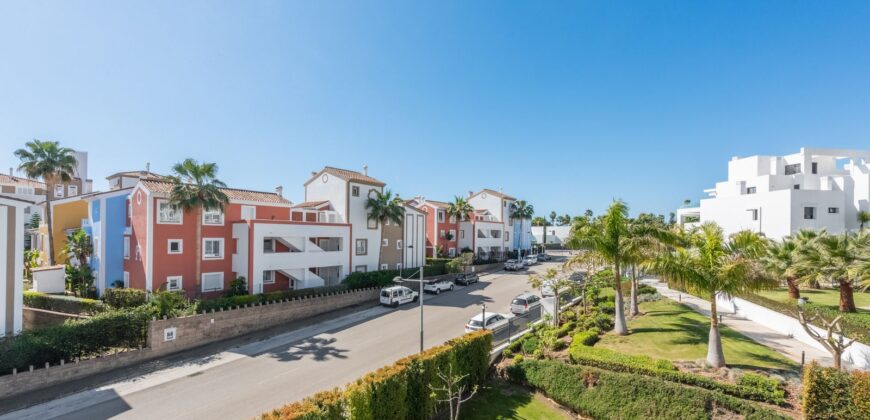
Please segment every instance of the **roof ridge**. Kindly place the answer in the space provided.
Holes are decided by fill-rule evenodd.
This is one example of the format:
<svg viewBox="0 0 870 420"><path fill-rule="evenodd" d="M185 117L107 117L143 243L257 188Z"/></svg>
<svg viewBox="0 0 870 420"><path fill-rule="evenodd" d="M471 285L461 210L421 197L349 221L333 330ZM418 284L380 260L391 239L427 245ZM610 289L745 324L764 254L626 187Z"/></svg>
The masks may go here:
<svg viewBox="0 0 870 420"><path fill-rule="evenodd" d="M248 189L232 187L225 186L223 187L218 187L221 189L248 192L265 194L269 194L279 196L277 192L271 191L273 192L265 191ZM166 179L154 178L144 178L141 180L146 181L168 183L170 184L174 182ZM193 184L187 183L188 186Z"/></svg>

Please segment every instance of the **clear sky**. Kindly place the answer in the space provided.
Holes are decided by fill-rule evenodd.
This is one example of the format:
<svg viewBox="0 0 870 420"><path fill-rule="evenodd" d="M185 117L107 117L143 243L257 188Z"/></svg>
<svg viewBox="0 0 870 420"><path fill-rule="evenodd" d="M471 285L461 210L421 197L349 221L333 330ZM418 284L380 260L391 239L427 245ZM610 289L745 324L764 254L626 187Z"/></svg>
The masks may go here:
<svg viewBox="0 0 870 420"><path fill-rule="evenodd" d="M516 1L167 1L2 1L0 14L0 169L18 164L11 152L32 138L49 139L89 153L90 175L98 189L106 189L105 175L122 170L143 169L147 161L160 173L187 156L220 163L220 178L235 187L270 190L281 183L289 199L300 202L306 177L326 164L360 170L363 165L403 196L423 195L442 200L484 187L497 188L531 202L539 214L602 210L615 196L626 200L634 211L668 212L725 177L727 160L733 155L788 154L802 146L870 149L870 2L740 1Z"/></svg>

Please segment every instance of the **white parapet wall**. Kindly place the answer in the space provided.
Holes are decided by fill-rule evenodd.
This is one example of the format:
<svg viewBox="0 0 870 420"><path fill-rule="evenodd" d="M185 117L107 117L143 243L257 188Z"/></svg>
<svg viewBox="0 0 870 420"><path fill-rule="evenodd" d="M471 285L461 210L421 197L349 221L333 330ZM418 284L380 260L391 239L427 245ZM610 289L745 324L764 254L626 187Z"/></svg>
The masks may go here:
<svg viewBox="0 0 870 420"><path fill-rule="evenodd" d="M54 294L55 293L65 293L65 267L61 265L58 266L46 267L33 269L33 290L38 292Z"/></svg>
<svg viewBox="0 0 870 420"><path fill-rule="evenodd" d="M730 312L736 315L758 323L783 334L791 336L800 341L824 351L824 347L810 336L803 328L797 319L738 297L727 298L720 294L717 299L717 304L721 312ZM870 370L870 348L867 344L855 341L844 353L842 360L856 368L864 370ZM812 327L823 336L826 336L826 331L817 327Z"/></svg>

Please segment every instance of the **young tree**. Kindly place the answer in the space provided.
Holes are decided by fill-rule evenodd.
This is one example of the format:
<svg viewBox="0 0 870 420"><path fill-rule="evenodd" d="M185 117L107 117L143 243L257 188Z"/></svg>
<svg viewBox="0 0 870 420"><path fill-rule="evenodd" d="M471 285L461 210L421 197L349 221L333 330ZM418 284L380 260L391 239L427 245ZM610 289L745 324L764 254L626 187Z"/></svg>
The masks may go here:
<svg viewBox="0 0 870 420"><path fill-rule="evenodd" d="M798 279L800 276L800 267L798 263L798 242L794 239L790 237L786 237L779 241L772 241L768 243L767 251L762 258L762 263L772 276L778 279L785 279L788 289L789 297L793 299L800 299L800 291L797 284Z"/></svg>
<svg viewBox="0 0 870 420"><path fill-rule="evenodd" d="M15 156L19 158L21 162L18 169L24 171L27 177L35 179L42 178L46 185L45 196L45 204L48 239L48 265L55 265L53 225L52 220L52 208L50 204L52 191L55 184L71 181L73 177L78 163L72 149L58 146L60 142L34 140L25 144L25 148L19 149L14 152Z"/></svg>
<svg viewBox="0 0 870 420"><path fill-rule="evenodd" d="M842 319L842 315L838 315L832 320L826 319L817 312L808 317L805 310L800 306L798 306L797 313L799 322L807 334L823 346L832 356L834 367L838 369L842 369L841 363L843 354L847 348L857 340L844 338L843 332L840 323ZM825 330L825 335L821 334L812 327L813 324L822 324Z"/></svg>
<svg viewBox="0 0 870 420"><path fill-rule="evenodd" d="M173 175L168 177L172 184L170 195L170 204L181 209L186 213L195 212L196 228L195 259L195 282L198 294L201 289L202 233L202 220L204 211L219 210L223 211L230 200L221 188L227 186L216 178L218 169L215 163L201 162L188 158L172 167Z"/></svg>
<svg viewBox="0 0 870 420"><path fill-rule="evenodd" d="M33 280L32 279L32 270L40 266L40 251L33 249L29 249L24 251L24 278L29 281Z"/></svg>
<svg viewBox="0 0 870 420"><path fill-rule="evenodd" d="M440 368L437 371L437 375L440 380L442 385L436 386L429 384L433 396L437 402L448 403L450 420L458 420L460 417L460 411L461 405L472 398L476 393L478 389L477 385L473 386L470 393L466 394L467 385L464 382L468 374L462 375L453 375L453 364L449 364L448 370L448 374L443 373Z"/></svg>
<svg viewBox="0 0 870 420"><path fill-rule="evenodd" d="M865 227L869 222L870 224L870 212L866 211L860 211L857 213L857 217L861 231L863 231Z"/></svg>
<svg viewBox="0 0 870 420"><path fill-rule="evenodd" d="M78 229L68 235L63 250L67 257L66 262L66 269L67 279L70 284L70 288L79 296L85 296L89 287L93 281L93 276L88 262L90 257L93 253L93 247L90 238L83 229Z"/></svg>
<svg viewBox="0 0 870 420"><path fill-rule="evenodd" d="M735 234L727 241L724 237L722 231L715 223L709 222L702 225L700 229L689 234L688 243L658 257L650 265L651 270L669 282L696 292L710 301L711 306L707 361L710 366L718 368L726 365L722 348L716 299L718 294L732 295L741 292L751 292L776 286L776 281L766 275L758 260L764 249L764 240L757 234L747 231L742 231Z"/></svg>
<svg viewBox="0 0 870 420"><path fill-rule="evenodd" d="M560 273L556 268L549 268L543 276L534 274L529 276L528 283L534 288L539 290L545 287L549 288L553 291L554 297L554 323L557 328L560 324L560 296L566 291L576 286L576 285L564 272Z"/></svg>

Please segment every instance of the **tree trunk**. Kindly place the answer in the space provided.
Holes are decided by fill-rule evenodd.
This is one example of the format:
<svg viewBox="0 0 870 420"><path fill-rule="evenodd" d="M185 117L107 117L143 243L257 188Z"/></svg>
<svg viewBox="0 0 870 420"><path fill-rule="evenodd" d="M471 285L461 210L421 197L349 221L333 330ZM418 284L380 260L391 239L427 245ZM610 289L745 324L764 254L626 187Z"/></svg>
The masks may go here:
<svg viewBox="0 0 870 420"><path fill-rule="evenodd" d="M839 308L840 312L856 312L856 308L854 300L853 291L852 285L850 281L846 280L839 280L840 291Z"/></svg>
<svg viewBox="0 0 870 420"><path fill-rule="evenodd" d="M46 200L45 204L46 208L46 219L48 239L48 265L52 267L55 263L54 240L53 229L51 203L50 204L51 196L51 190L53 189L53 185L46 182Z"/></svg>
<svg viewBox="0 0 870 420"><path fill-rule="evenodd" d="M197 211L196 220L196 243L195 247L196 251L195 256L196 260L195 263L195 281L196 289L193 293L197 296L202 292L201 277L202 247L202 206L200 206Z"/></svg>
<svg viewBox="0 0 870 420"><path fill-rule="evenodd" d="M831 351L833 360L833 367L837 369L838 370L842 370L841 363L842 355L842 351L834 347Z"/></svg>
<svg viewBox="0 0 870 420"><path fill-rule="evenodd" d="M711 312L710 316L711 320L711 325L708 340L708 346L707 363L714 368L724 367L726 364L721 342L721 338L719 330L719 325L716 298L716 294L714 291L711 296Z"/></svg>
<svg viewBox="0 0 870 420"><path fill-rule="evenodd" d="M635 265L632 265L632 279L630 295L630 314L632 317L636 316L640 314L638 304L638 289L636 267Z"/></svg>
<svg viewBox="0 0 870 420"><path fill-rule="evenodd" d="M628 331L623 308L623 299L621 291L621 285L620 266L619 261L616 261L613 266L615 284L614 285L616 293L615 294L615 319L614 332L619 335L627 335Z"/></svg>
<svg viewBox="0 0 870 420"><path fill-rule="evenodd" d="M789 297L792 299L800 299L800 292L795 280L793 277L788 277L786 280L788 288Z"/></svg>

